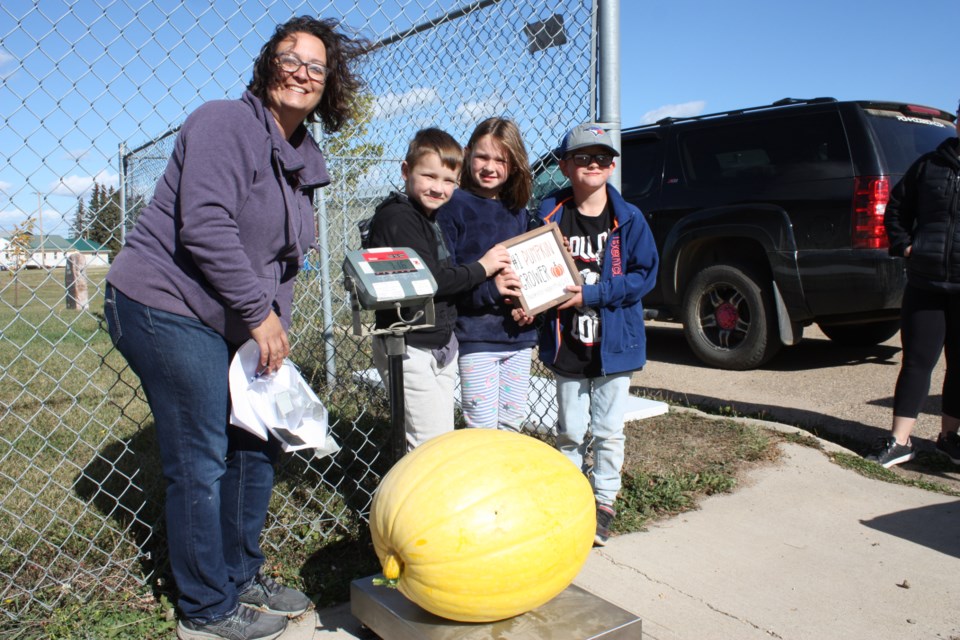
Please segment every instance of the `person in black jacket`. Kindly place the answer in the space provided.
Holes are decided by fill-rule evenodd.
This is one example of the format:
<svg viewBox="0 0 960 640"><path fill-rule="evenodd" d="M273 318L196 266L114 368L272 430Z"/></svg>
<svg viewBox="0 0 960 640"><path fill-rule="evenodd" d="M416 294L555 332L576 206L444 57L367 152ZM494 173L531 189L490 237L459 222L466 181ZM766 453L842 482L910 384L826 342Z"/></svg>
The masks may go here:
<svg viewBox="0 0 960 640"><path fill-rule="evenodd" d="M868 458L888 468L914 458L917 450L910 436L929 389L932 372L943 350L946 355L946 370L942 392L941 429L935 448L960 466L960 438L957 433L960 422L960 140L951 137L939 145L937 149L920 157L893 189L886 209L884 221L892 255L906 257L908 282L904 294L901 312L902 365L895 387L892 434L882 440ZM960 134L960 118L957 127Z"/></svg>
<svg viewBox="0 0 960 640"><path fill-rule="evenodd" d="M453 331L457 317L455 302L458 294L470 290L501 271L510 272L510 256L503 244L496 244L476 261L462 265L454 265L441 231L435 220L437 210L450 199L459 182L459 175L463 160L462 148L448 133L435 128L420 130L411 142L401 168L406 193L394 193L378 206L370 226L368 247L403 247L413 249L428 267L437 282L438 289L434 298L435 312L434 327L405 332L406 353L403 359L405 425L408 451L429 439L454 429L454 393L456 381L458 345ZM396 324L425 324L422 317L413 321L423 305L376 312L376 329L387 329ZM373 356L382 380L388 385L389 366L384 336L376 336L373 341ZM497 278L497 285L503 295L517 295L520 282L514 277Z"/></svg>

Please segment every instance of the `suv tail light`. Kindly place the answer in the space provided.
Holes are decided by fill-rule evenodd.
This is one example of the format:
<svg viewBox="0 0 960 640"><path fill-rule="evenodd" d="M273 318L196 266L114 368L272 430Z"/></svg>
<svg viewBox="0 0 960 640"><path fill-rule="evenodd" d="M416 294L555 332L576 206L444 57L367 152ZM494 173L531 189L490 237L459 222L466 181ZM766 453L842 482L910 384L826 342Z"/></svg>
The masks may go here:
<svg viewBox="0 0 960 640"><path fill-rule="evenodd" d="M890 186L888 177L882 176L862 176L855 179L854 191L852 225L852 246L856 249L883 249L889 246L883 222L885 209L889 199Z"/></svg>

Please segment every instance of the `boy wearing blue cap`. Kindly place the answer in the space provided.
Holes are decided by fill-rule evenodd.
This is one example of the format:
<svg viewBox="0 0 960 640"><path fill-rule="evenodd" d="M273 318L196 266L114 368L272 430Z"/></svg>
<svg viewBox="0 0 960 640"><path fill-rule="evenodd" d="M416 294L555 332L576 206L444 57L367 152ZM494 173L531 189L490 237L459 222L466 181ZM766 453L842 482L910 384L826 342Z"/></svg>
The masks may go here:
<svg viewBox="0 0 960 640"><path fill-rule="evenodd" d="M540 334L539 357L554 374L559 410L557 448L590 477L597 503L596 545L606 544L615 514L615 501L621 485L620 475L624 457L624 415L633 371L641 370L646 361L642 297L654 287L659 260L653 236L639 209L625 201L614 187L607 184L619 155L607 130L594 122L575 126L564 138L558 151L560 169L572 185L553 193L542 202L538 215L547 223L556 221L585 284L567 288L576 295L547 313L547 322ZM588 429L592 435L592 470L586 465L585 456L590 441L587 437Z"/></svg>

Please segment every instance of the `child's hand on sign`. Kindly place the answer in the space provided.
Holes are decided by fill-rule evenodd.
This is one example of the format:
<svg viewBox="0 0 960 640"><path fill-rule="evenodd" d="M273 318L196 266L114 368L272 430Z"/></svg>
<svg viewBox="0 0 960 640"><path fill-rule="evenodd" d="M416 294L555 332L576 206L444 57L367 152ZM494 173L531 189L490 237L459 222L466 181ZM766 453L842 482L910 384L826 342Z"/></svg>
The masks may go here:
<svg viewBox="0 0 960 640"><path fill-rule="evenodd" d="M521 282L518 275L510 266L504 268L494 276L494 282L498 291L505 299L505 304L512 304L511 297L519 296L521 292Z"/></svg>
<svg viewBox="0 0 960 640"><path fill-rule="evenodd" d="M582 286L576 285L568 285L565 290L568 292L576 294L575 295L558 306L557 309L562 310L574 307L579 307L583 306Z"/></svg>
<svg viewBox="0 0 960 640"><path fill-rule="evenodd" d="M533 323L535 316L527 314L521 307L512 308L511 314L515 322L522 327Z"/></svg>
<svg viewBox="0 0 960 640"><path fill-rule="evenodd" d="M492 276L505 268L509 268L511 264L509 251L501 244L496 244L483 255L478 261L483 267L487 277Z"/></svg>

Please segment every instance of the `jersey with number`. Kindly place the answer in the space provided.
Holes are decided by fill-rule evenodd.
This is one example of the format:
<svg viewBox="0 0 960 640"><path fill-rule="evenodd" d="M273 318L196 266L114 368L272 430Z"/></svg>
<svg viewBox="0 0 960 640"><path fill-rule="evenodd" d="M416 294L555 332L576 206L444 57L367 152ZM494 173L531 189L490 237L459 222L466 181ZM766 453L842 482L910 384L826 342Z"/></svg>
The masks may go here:
<svg viewBox="0 0 960 640"><path fill-rule="evenodd" d="M600 358L600 310L588 307L577 307L560 311L561 338L553 369L562 376L577 378L600 376L602 370ZM595 285L599 279L606 241L613 227L613 212L608 202L600 216L587 216L581 213L572 202L566 204L558 226L562 234L568 241L575 264L585 285Z"/></svg>

